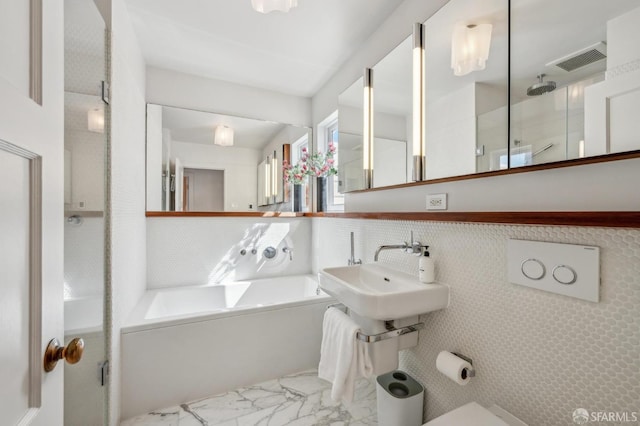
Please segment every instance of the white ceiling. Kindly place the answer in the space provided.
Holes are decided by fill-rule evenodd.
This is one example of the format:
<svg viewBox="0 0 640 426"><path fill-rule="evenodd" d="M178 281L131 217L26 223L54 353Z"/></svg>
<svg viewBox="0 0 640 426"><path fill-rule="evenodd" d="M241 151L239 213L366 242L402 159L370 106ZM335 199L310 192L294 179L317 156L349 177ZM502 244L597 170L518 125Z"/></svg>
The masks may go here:
<svg viewBox="0 0 640 426"><path fill-rule="evenodd" d="M265 15L252 10L250 0L126 0L147 65L169 69L305 97L313 96L322 86L403 0L298 0L298 7L288 13L274 12Z"/></svg>
<svg viewBox="0 0 640 426"><path fill-rule="evenodd" d="M234 130L234 146L260 150L287 126L283 124L199 111L163 106L162 111L162 127L170 131L174 141L213 145L215 128L219 125L226 125Z"/></svg>
<svg viewBox="0 0 640 426"><path fill-rule="evenodd" d="M126 0L148 64L156 66L301 96L312 96L338 68L403 0L299 0L299 6L286 14L276 12L265 15L253 11L248 0ZM640 5L639 0L512 0L511 78L513 99L526 98L526 88L536 82L536 75L543 72L560 87L605 70L606 61L602 61L570 73L544 64L600 41L606 41L606 21ZM426 22L427 99L435 99L475 82L505 89L507 80L507 0L452 0ZM485 70L460 77L454 76L450 67L450 42L454 24L493 23L493 29L490 56ZM390 104L384 109L398 112L410 110L410 79L387 76L407 76L411 58L406 40L399 49L373 66L376 104ZM362 98L360 81L352 87L354 102L359 103Z"/></svg>

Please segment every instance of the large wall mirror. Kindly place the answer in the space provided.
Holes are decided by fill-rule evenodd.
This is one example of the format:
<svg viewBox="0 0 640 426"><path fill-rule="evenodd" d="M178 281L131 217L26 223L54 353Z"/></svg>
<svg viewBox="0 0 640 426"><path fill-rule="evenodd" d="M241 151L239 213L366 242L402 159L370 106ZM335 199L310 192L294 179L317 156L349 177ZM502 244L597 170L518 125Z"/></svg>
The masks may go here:
<svg viewBox="0 0 640 426"><path fill-rule="evenodd" d="M425 39L425 92L426 96L425 127L425 151L426 157L425 176L426 180L484 172L499 168L485 160L483 152L494 150L506 150L508 143L507 131L508 83L508 35L509 5L507 0L488 0L480 2L472 0L452 0L424 23Z"/></svg>
<svg viewBox="0 0 640 426"><path fill-rule="evenodd" d="M372 187L381 187L405 183L410 176L410 154L412 111L412 50L411 37L408 37L369 71L375 94L373 98L373 133L372 137L373 149L373 168L375 172L372 181ZM339 150L340 166L338 170L340 192L349 192L366 188L363 162L365 138L363 130L365 109L364 98L365 87L364 79L360 77L338 96L338 108Z"/></svg>
<svg viewBox="0 0 640 426"><path fill-rule="evenodd" d="M395 48L379 62L373 66L373 133L374 171L372 187L380 187L405 183L410 179L412 120L412 37L407 37L402 43Z"/></svg>
<svg viewBox="0 0 640 426"><path fill-rule="evenodd" d="M152 104L147 104L147 211L244 212L274 210L291 210L291 191L284 183L282 171L283 160L290 161L292 150L308 146L311 140L310 128L227 115Z"/></svg>
<svg viewBox="0 0 640 426"><path fill-rule="evenodd" d="M363 78L360 78L338 96L338 124L339 134L338 138L339 162L338 175L339 191L343 193L364 189L363 158L363 116L364 112L363 91Z"/></svg>
<svg viewBox="0 0 640 426"><path fill-rule="evenodd" d="M640 107L640 21L640 4L635 0L569 0L558 3L550 0L451 0L424 23L424 57L422 77L424 100L419 114L410 100L421 90L410 70L417 66L410 39L405 40L373 67L373 102L364 106L362 80L353 84L339 97L340 158L353 158L358 167L342 164L344 178L340 189L344 192L366 189L362 177L363 114L369 107L374 120L372 144L374 164L372 189L419 180L411 173L416 117L424 119L422 155L426 156L422 179L429 180L471 175L575 159L640 150L640 122L637 118ZM405 145L405 156L393 153L387 149ZM345 178L350 167L354 169L351 180Z"/></svg>

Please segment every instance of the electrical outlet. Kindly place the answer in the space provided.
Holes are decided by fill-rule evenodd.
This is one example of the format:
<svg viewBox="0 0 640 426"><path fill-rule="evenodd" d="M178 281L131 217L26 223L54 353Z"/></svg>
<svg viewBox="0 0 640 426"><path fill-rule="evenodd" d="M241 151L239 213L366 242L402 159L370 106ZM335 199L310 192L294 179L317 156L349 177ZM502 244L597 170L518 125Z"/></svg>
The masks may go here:
<svg viewBox="0 0 640 426"><path fill-rule="evenodd" d="M440 194L427 194L427 210L447 210L447 193L442 193Z"/></svg>

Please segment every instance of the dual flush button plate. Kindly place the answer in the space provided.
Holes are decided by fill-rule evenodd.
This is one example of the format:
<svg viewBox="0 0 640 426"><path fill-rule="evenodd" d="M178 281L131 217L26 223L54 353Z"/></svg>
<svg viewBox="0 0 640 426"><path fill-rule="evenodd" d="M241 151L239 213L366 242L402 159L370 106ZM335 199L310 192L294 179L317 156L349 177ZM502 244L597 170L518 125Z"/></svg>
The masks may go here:
<svg viewBox="0 0 640 426"><path fill-rule="evenodd" d="M541 242L509 239L507 248L508 258L508 279L512 283L594 302L599 302L600 269L599 264L599 247L567 244Z"/></svg>

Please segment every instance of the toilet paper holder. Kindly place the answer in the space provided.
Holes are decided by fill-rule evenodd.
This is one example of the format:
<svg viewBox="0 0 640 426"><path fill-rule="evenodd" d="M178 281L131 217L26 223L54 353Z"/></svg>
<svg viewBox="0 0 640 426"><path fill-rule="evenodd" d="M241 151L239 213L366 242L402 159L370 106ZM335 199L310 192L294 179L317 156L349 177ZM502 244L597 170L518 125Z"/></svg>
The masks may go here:
<svg viewBox="0 0 640 426"><path fill-rule="evenodd" d="M454 355L466 361L473 366L473 362L472 359L462 354L455 352L450 352ZM475 368L467 369L465 367L464 371L466 371L467 376L470 377L475 377L476 373ZM464 376L463 379L465 378Z"/></svg>

